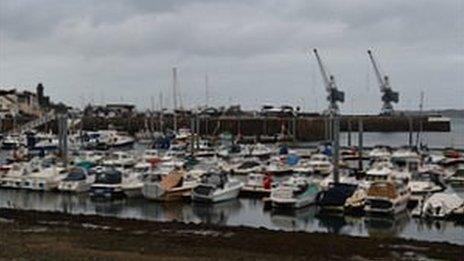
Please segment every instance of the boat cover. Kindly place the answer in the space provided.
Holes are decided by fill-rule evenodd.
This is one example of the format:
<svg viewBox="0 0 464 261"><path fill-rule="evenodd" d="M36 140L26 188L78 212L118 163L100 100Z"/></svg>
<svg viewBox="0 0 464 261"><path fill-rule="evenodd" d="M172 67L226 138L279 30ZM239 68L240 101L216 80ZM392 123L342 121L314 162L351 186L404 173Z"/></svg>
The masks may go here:
<svg viewBox="0 0 464 261"><path fill-rule="evenodd" d="M447 193L435 193L429 198L425 201L424 208L422 209L426 210L428 208L440 208L443 213L448 214L449 214L454 210L464 205L464 199L463 199L456 194L454 192L453 194Z"/></svg>
<svg viewBox="0 0 464 261"><path fill-rule="evenodd" d="M349 184L337 183L335 184L331 184L331 185L327 191L323 191L318 195L317 199L317 203L322 206L342 206L344 205L347 198L351 197L357 188L357 186L352 184Z"/></svg>

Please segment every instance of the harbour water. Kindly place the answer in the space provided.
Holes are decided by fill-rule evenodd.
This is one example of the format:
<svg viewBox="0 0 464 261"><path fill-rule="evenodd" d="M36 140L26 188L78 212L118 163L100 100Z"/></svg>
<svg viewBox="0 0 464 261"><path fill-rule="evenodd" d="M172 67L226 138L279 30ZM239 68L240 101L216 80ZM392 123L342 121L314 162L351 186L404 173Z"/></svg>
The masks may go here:
<svg viewBox="0 0 464 261"><path fill-rule="evenodd" d="M142 199L127 199L116 201L93 201L86 194L78 195L11 190L0 190L0 208L14 208L30 210L51 211L58 211L73 214L97 214L97 215L158 221L176 221L214 224L232 226L262 227L274 230L297 231L332 233L356 236L411 238L430 241L449 242L464 245L464 224L459 224L454 221L427 221L410 217L407 213L395 218L365 217L358 217L330 214L319 215L317 207L310 207L290 212L277 212L265 209L261 200L242 198L232 201L217 204L171 203L161 203L149 201ZM464 189L457 191L464 195Z"/></svg>
<svg viewBox="0 0 464 261"><path fill-rule="evenodd" d="M316 207L310 207L292 212L277 212L264 209L263 202L259 199L240 198L237 200L213 205L195 204L189 202L167 203L154 202L143 199L129 199L101 202L91 200L87 194L75 195L68 194L36 192L18 190L0 189L0 207L47 211L57 211L75 214L93 214L126 218L160 221L176 221L236 226L263 227L268 229L277 230L332 233L356 236L409 238L432 241L447 242L464 245L464 221L429 221L413 218L407 213L396 218L358 217L339 215L320 215ZM443 147L452 146L456 148L464 148L464 119L452 119L452 133L426 133L422 135L423 141L431 147ZM365 146L372 146L376 144L387 144L393 146L405 145L408 140L408 133L365 133ZM464 198L464 188L450 188L455 192ZM357 144L356 139L357 135L353 134L353 145Z"/></svg>
<svg viewBox="0 0 464 261"><path fill-rule="evenodd" d="M451 132L424 132L419 135L421 142L431 148L438 148L451 147L459 149L464 149L464 115L460 118L451 118ZM401 132L373 132L371 133L364 133L363 138L363 144L366 146L387 145L396 147L409 144L409 133ZM340 137L341 145L347 145L348 133L342 133ZM358 145L358 136L356 132L352 132L351 142L354 146ZM416 143L417 133L413 133L413 142Z"/></svg>

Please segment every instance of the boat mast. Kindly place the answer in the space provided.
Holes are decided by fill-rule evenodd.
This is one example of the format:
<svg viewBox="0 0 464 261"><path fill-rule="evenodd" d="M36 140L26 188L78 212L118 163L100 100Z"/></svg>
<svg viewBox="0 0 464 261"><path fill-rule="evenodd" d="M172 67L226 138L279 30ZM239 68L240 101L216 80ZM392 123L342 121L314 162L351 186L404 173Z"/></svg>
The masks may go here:
<svg viewBox="0 0 464 261"><path fill-rule="evenodd" d="M422 127L423 129L422 122L423 107L424 97L424 93L425 92L421 91L420 96L419 113L419 130L416 135L416 148L419 148L419 144L420 146L422 144L421 137ZM420 140L420 144L419 143Z"/></svg>
<svg viewBox="0 0 464 261"><path fill-rule="evenodd" d="M177 68L175 67L174 66L172 70L173 74L173 113L173 129L176 133L177 131L177 114L176 116L177 110Z"/></svg>
<svg viewBox="0 0 464 261"><path fill-rule="evenodd" d="M208 76L208 75L206 72L205 77L205 106L208 107L209 101L209 89L208 82L209 84L208 79L209 81Z"/></svg>

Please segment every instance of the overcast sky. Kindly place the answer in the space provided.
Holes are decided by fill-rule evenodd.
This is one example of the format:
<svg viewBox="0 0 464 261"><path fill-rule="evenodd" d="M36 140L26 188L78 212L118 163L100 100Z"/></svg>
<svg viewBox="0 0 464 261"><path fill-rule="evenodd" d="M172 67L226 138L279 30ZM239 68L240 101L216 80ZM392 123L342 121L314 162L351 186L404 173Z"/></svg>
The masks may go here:
<svg viewBox="0 0 464 261"><path fill-rule="evenodd" d="M0 0L0 84L1 88L16 87L34 90L37 83L42 82L52 99L78 106L90 102L131 102L142 108L150 107L152 96L158 107L160 93L164 93L164 104L172 107L172 66L179 67L180 90L184 107L205 103L205 73L209 78L210 105L227 105L239 103L246 108L256 108L265 103L298 105L307 110L320 110L326 107L325 93L315 58L310 52L312 48L317 48L327 68L336 78L338 85L346 94L346 102L341 106L342 112L353 113L378 112L381 106L378 85L366 52L368 48L372 49L383 72L390 76L392 87L400 92L400 102L396 108L417 110L421 91L425 91L425 108L464 108L464 0L421 1L323 0L319 1L299 0L234 1L206 0L136 0L85 0L75 1L53 0Z"/></svg>

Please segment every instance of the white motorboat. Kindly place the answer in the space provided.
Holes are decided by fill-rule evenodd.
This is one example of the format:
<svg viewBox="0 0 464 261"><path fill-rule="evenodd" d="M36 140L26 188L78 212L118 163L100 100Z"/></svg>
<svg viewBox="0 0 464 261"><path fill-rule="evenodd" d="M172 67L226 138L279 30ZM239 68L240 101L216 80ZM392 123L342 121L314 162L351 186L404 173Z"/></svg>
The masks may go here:
<svg viewBox="0 0 464 261"><path fill-rule="evenodd" d="M211 157L216 155L216 151L215 151L211 141L205 139L201 139L198 144L197 149L196 153L195 151L195 156L200 157Z"/></svg>
<svg viewBox="0 0 464 261"><path fill-rule="evenodd" d="M436 193L423 201L418 207L420 211L419 215L423 217L438 218L446 218L451 215L452 215L454 211L464 206L464 200L455 193Z"/></svg>
<svg viewBox="0 0 464 261"><path fill-rule="evenodd" d="M376 161L385 159L389 159L391 156L391 150L389 147L385 146L376 146L369 152L368 156L372 161Z"/></svg>
<svg viewBox="0 0 464 261"><path fill-rule="evenodd" d="M230 200L237 198L243 185L243 183L236 179L231 178L225 173L217 172L212 173L208 173L202 176L201 181L199 185L193 189L191 196L192 200L195 201L211 202L212 203Z"/></svg>
<svg viewBox="0 0 464 261"><path fill-rule="evenodd" d="M434 174L433 172L426 171L420 172L413 173L412 177L408 184L410 188L412 196L426 195L442 191L445 189L445 186L441 183L439 174Z"/></svg>
<svg viewBox="0 0 464 261"><path fill-rule="evenodd" d="M394 166L400 168L398 169L407 170L411 172L417 171L420 165L422 160L420 154L415 151L412 150L408 148L401 148L394 152L393 153L391 157L391 161Z"/></svg>
<svg viewBox="0 0 464 261"><path fill-rule="evenodd" d="M272 203L272 207L277 208L292 208L296 209L308 206L315 203L316 197L320 190L317 184L310 182L307 178L300 176L295 175L279 183L273 187L271 192L270 199Z"/></svg>
<svg viewBox="0 0 464 261"><path fill-rule="evenodd" d="M154 149L144 150L142 157L143 161L148 163L155 164L161 161L161 157L159 151Z"/></svg>
<svg viewBox="0 0 464 261"><path fill-rule="evenodd" d="M264 167L264 171L267 173L268 173L275 175L280 175L291 174L293 171L293 169L285 162L279 159L274 159L270 161L269 161L267 165Z"/></svg>
<svg viewBox="0 0 464 261"><path fill-rule="evenodd" d="M156 166L152 171L152 173L166 175L168 174L175 169L181 169L185 167L185 161L178 158L171 158L170 160L161 162L161 163Z"/></svg>
<svg viewBox="0 0 464 261"><path fill-rule="evenodd" d="M83 168L75 167L70 169L65 178L59 181L58 188L59 191L68 192L79 193L88 191L95 180L95 178L93 175L89 175L87 171Z"/></svg>
<svg viewBox="0 0 464 261"><path fill-rule="evenodd" d="M308 159L300 159L297 164L293 167L293 172L295 173L306 174L310 174L314 173L314 170L312 165L310 164Z"/></svg>
<svg viewBox="0 0 464 261"><path fill-rule="evenodd" d="M75 159L75 164L79 164L84 162L88 162L92 164L97 165L101 163L105 156L105 153L100 151L82 150L84 151L80 151L78 155Z"/></svg>
<svg viewBox="0 0 464 261"><path fill-rule="evenodd" d="M242 189L242 192L249 194L267 195L271 193L271 187L273 180L271 175L268 175L260 173L251 173L247 175L247 179L245 184Z"/></svg>
<svg viewBox="0 0 464 261"><path fill-rule="evenodd" d="M95 181L92 185L89 192L91 198L100 199L98 198L105 199L121 198L125 196L124 192L122 188L122 173L114 169L105 169L94 174L96 175Z"/></svg>
<svg viewBox="0 0 464 261"><path fill-rule="evenodd" d="M372 214L377 214L394 215L406 210L408 202L411 196L411 192L407 185L401 181L378 181L371 184L367 192L365 211Z"/></svg>
<svg viewBox="0 0 464 261"><path fill-rule="evenodd" d="M329 175L333 170L333 166L331 162L329 157L323 154L314 154L310 159L307 165L313 169L315 174L325 175Z"/></svg>
<svg viewBox="0 0 464 261"><path fill-rule="evenodd" d="M217 148L217 155L222 158L232 158L242 156L244 156L243 149L241 145L235 144L231 144L233 145L227 146L222 145Z"/></svg>
<svg viewBox="0 0 464 261"><path fill-rule="evenodd" d="M134 145L135 139L127 134L113 130L99 130L101 131L87 132L81 137L84 147L89 148L107 149L112 148L128 147Z"/></svg>
<svg viewBox="0 0 464 261"><path fill-rule="evenodd" d="M24 163L16 163L11 166L11 167L0 179L0 186L6 188L11 188L18 189L22 188L23 179L26 178L29 173L28 164Z"/></svg>
<svg viewBox="0 0 464 261"><path fill-rule="evenodd" d="M411 178L411 173L406 170L398 170L389 162L383 161L379 161L381 162L376 162L366 171L366 175L365 180L368 186L371 183L378 181L382 181L395 180L402 181L408 183Z"/></svg>
<svg viewBox="0 0 464 261"><path fill-rule="evenodd" d="M6 150L16 149L20 147L20 146L24 144L23 139L19 134L11 134L4 137L1 143L1 149Z"/></svg>
<svg viewBox="0 0 464 261"><path fill-rule="evenodd" d="M364 211L365 205L367 198L367 189L361 186L358 186L358 187L351 196L346 199L344 206L344 210L346 213L350 213L357 214L361 213Z"/></svg>
<svg viewBox="0 0 464 261"><path fill-rule="evenodd" d="M192 134L191 133L190 129L185 128L181 128L181 130L180 128L176 134L175 132L175 139L178 140L185 140L189 139Z"/></svg>
<svg viewBox="0 0 464 261"><path fill-rule="evenodd" d="M167 150L163 156L162 156L161 160L165 161L170 160L173 158L181 158L185 157L186 153L186 149L183 145L181 146L176 145L172 144L168 151Z"/></svg>
<svg viewBox="0 0 464 261"><path fill-rule="evenodd" d="M254 160L246 160L235 166L237 167L232 168L234 174L246 175L250 173L254 173L259 172L257 173L264 171L265 167L262 165L260 161Z"/></svg>
<svg viewBox="0 0 464 261"><path fill-rule="evenodd" d="M133 198L142 196L142 190L144 182L144 178L143 174L134 172L129 171L131 170L125 170L123 176L121 186L121 188L126 197Z"/></svg>
<svg viewBox="0 0 464 261"><path fill-rule="evenodd" d="M136 160L133 154L127 153L129 152L120 151L116 151L112 153L111 153L108 159L103 160L102 164L105 166L109 167L122 168L128 168L132 167L136 164Z"/></svg>
<svg viewBox="0 0 464 261"><path fill-rule="evenodd" d="M192 189L196 187L199 183L199 178L184 171L179 170L175 170L167 175L152 175L148 177L143 186L142 192L145 198L153 200L162 201L172 201L181 199L184 196L190 196Z"/></svg>
<svg viewBox="0 0 464 261"><path fill-rule="evenodd" d="M249 156L254 157L260 157L258 158L266 157L270 156L272 154L272 150L264 144L258 143L254 145L253 145L248 148L249 150Z"/></svg>
<svg viewBox="0 0 464 261"><path fill-rule="evenodd" d="M38 133L32 138L36 140L35 141L33 148L37 150L53 150L58 149L59 143L57 136L50 133Z"/></svg>
<svg viewBox="0 0 464 261"><path fill-rule="evenodd" d="M445 179L446 182L451 184L452 185L464 185L464 164L460 163L462 164L458 164L454 169L453 173L452 173L447 177Z"/></svg>
<svg viewBox="0 0 464 261"><path fill-rule="evenodd" d="M102 140L101 138L97 144L98 149L99 148L107 149L109 148L113 148L128 147L133 145L135 141L135 139L127 134L125 133L115 131L111 130L106 130L108 131L103 131Z"/></svg>
<svg viewBox="0 0 464 261"><path fill-rule="evenodd" d="M54 165L45 166L35 165L30 169L30 173L23 180L21 187L24 189L34 190L41 191L49 191L57 189L60 181L65 177L66 170L64 168Z"/></svg>

